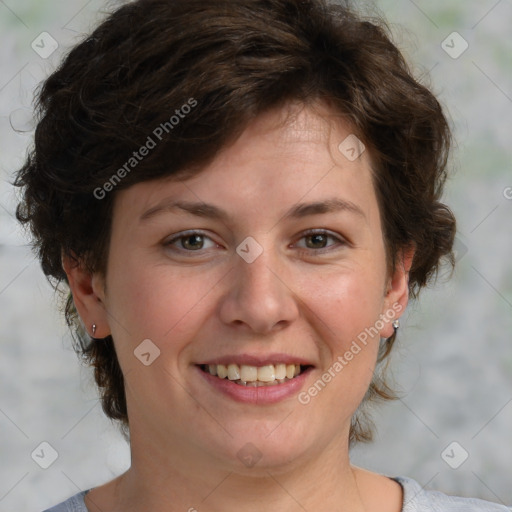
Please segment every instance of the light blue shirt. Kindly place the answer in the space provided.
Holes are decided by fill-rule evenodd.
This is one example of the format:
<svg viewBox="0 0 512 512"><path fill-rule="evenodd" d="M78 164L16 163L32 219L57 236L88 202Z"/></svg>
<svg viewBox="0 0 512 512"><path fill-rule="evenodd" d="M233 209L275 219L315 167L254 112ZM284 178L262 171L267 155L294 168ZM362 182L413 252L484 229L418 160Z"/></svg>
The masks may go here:
<svg viewBox="0 0 512 512"><path fill-rule="evenodd" d="M397 477L393 478L402 485L404 495L402 512L512 512L512 508L502 505L478 499L457 497L453 497L437 491L424 490L419 483L412 479L405 477ZM90 490L85 490L73 496L60 504L43 512L88 512L84 502L84 496Z"/></svg>

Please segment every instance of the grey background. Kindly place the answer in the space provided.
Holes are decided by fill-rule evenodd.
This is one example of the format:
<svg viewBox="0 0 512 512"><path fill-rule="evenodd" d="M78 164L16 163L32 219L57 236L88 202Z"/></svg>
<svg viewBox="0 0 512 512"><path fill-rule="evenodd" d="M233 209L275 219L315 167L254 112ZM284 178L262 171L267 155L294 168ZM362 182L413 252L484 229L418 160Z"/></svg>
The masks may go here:
<svg viewBox="0 0 512 512"><path fill-rule="evenodd" d="M459 259L455 275L424 291L419 303L411 304L403 320L391 368L403 397L378 409L373 413L379 429L375 443L354 448L353 462L391 476L404 475L417 479L422 485L454 494L475 496L511 505L512 426L512 201L511 145L512 125L512 1L454 1L386 0L374 2L391 24L397 43L408 57L417 76L427 78L450 114L457 141L452 160L452 173L444 198L457 216ZM0 0L0 497L0 511L40 511L83 489L99 485L125 470L129 464L129 449L110 421L103 417L89 371L79 366L55 297L13 216L16 200L10 181L23 160L31 140L30 111L34 88L55 66L64 53L100 20L107 3L97 0L46 0ZM59 457L48 469L42 469L30 456L44 440L54 447ZM43 32L49 32L60 46L49 58L41 58L30 45ZM440 45L446 38L452 52L462 48L451 32L457 31L470 46L455 60ZM458 443L448 460L454 465L466 450L469 458L457 469L452 469L440 454L454 441Z"/></svg>

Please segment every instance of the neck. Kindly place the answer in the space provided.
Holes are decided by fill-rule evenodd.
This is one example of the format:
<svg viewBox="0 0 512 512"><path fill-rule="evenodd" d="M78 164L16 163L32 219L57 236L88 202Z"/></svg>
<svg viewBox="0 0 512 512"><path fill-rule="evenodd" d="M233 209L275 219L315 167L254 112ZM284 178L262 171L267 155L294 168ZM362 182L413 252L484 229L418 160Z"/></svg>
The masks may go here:
<svg viewBox="0 0 512 512"><path fill-rule="evenodd" d="M116 480L114 505L111 510L127 512L150 510L154 512L194 511L223 512L230 510L241 512L253 512L272 509L287 512L302 510L350 512L362 512L366 510L359 492L357 473L349 464L348 443L339 440L328 445L312 459L307 453L295 459L293 463L265 464L264 458L252 467L240 469L240 464L199 453L180 442L170 446L167 439L165 450L160 443L139 435L134 431L131 435L132 467Z"/></svg>

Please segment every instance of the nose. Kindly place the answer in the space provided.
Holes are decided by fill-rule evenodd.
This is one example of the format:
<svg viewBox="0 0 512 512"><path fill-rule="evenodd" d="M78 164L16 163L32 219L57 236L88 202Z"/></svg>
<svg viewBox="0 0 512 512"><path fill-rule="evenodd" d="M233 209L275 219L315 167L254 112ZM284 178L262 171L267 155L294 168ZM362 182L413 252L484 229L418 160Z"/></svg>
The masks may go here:
<svg viewBox="0 0 512 512"><path fill-rule="evenodd" d="M266 334L284 327L294 321L299 315L298 300L293 290L293 284L290 272L286 272L285 262L280 263L272 255L271 249L264 249L262 254L255 260L249 263L237 254L234 255L234 267L227 277L227 290L221 300L219 316L225 324L260 334Z"/></svg>

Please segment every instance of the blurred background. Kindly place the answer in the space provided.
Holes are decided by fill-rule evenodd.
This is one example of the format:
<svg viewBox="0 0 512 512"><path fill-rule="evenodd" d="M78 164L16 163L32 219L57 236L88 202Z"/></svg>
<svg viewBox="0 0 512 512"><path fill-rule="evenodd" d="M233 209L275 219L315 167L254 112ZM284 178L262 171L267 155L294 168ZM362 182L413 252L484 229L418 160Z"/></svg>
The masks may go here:
<svg viewBox="0 0 512 512"><path fill-rule="evenodd" d="M383 13L417 77L431 86L448 112L456 136L445 200L458 218L457 270L450 280L442 276L435 287L424 291L419 302L410 304L401 327L390 369L402 398L377 408L373 415L378 427L375 442L353 448L353 462L390 476L410 476L428 488L459 495L467 495L512 505L512 268L512 142L512 0L381 0L365 3L369 9ZM0 511L41 511L84 489L100 485L129 468L129 447L109 420L103 416L90 372L79 364L55 296L14 217L16 199L12 174L23 162L33 134L31 115L33 93L38 83L54 69L64 54L100 21L117 3L97 0L0 0L0 445Z"/></svg>

